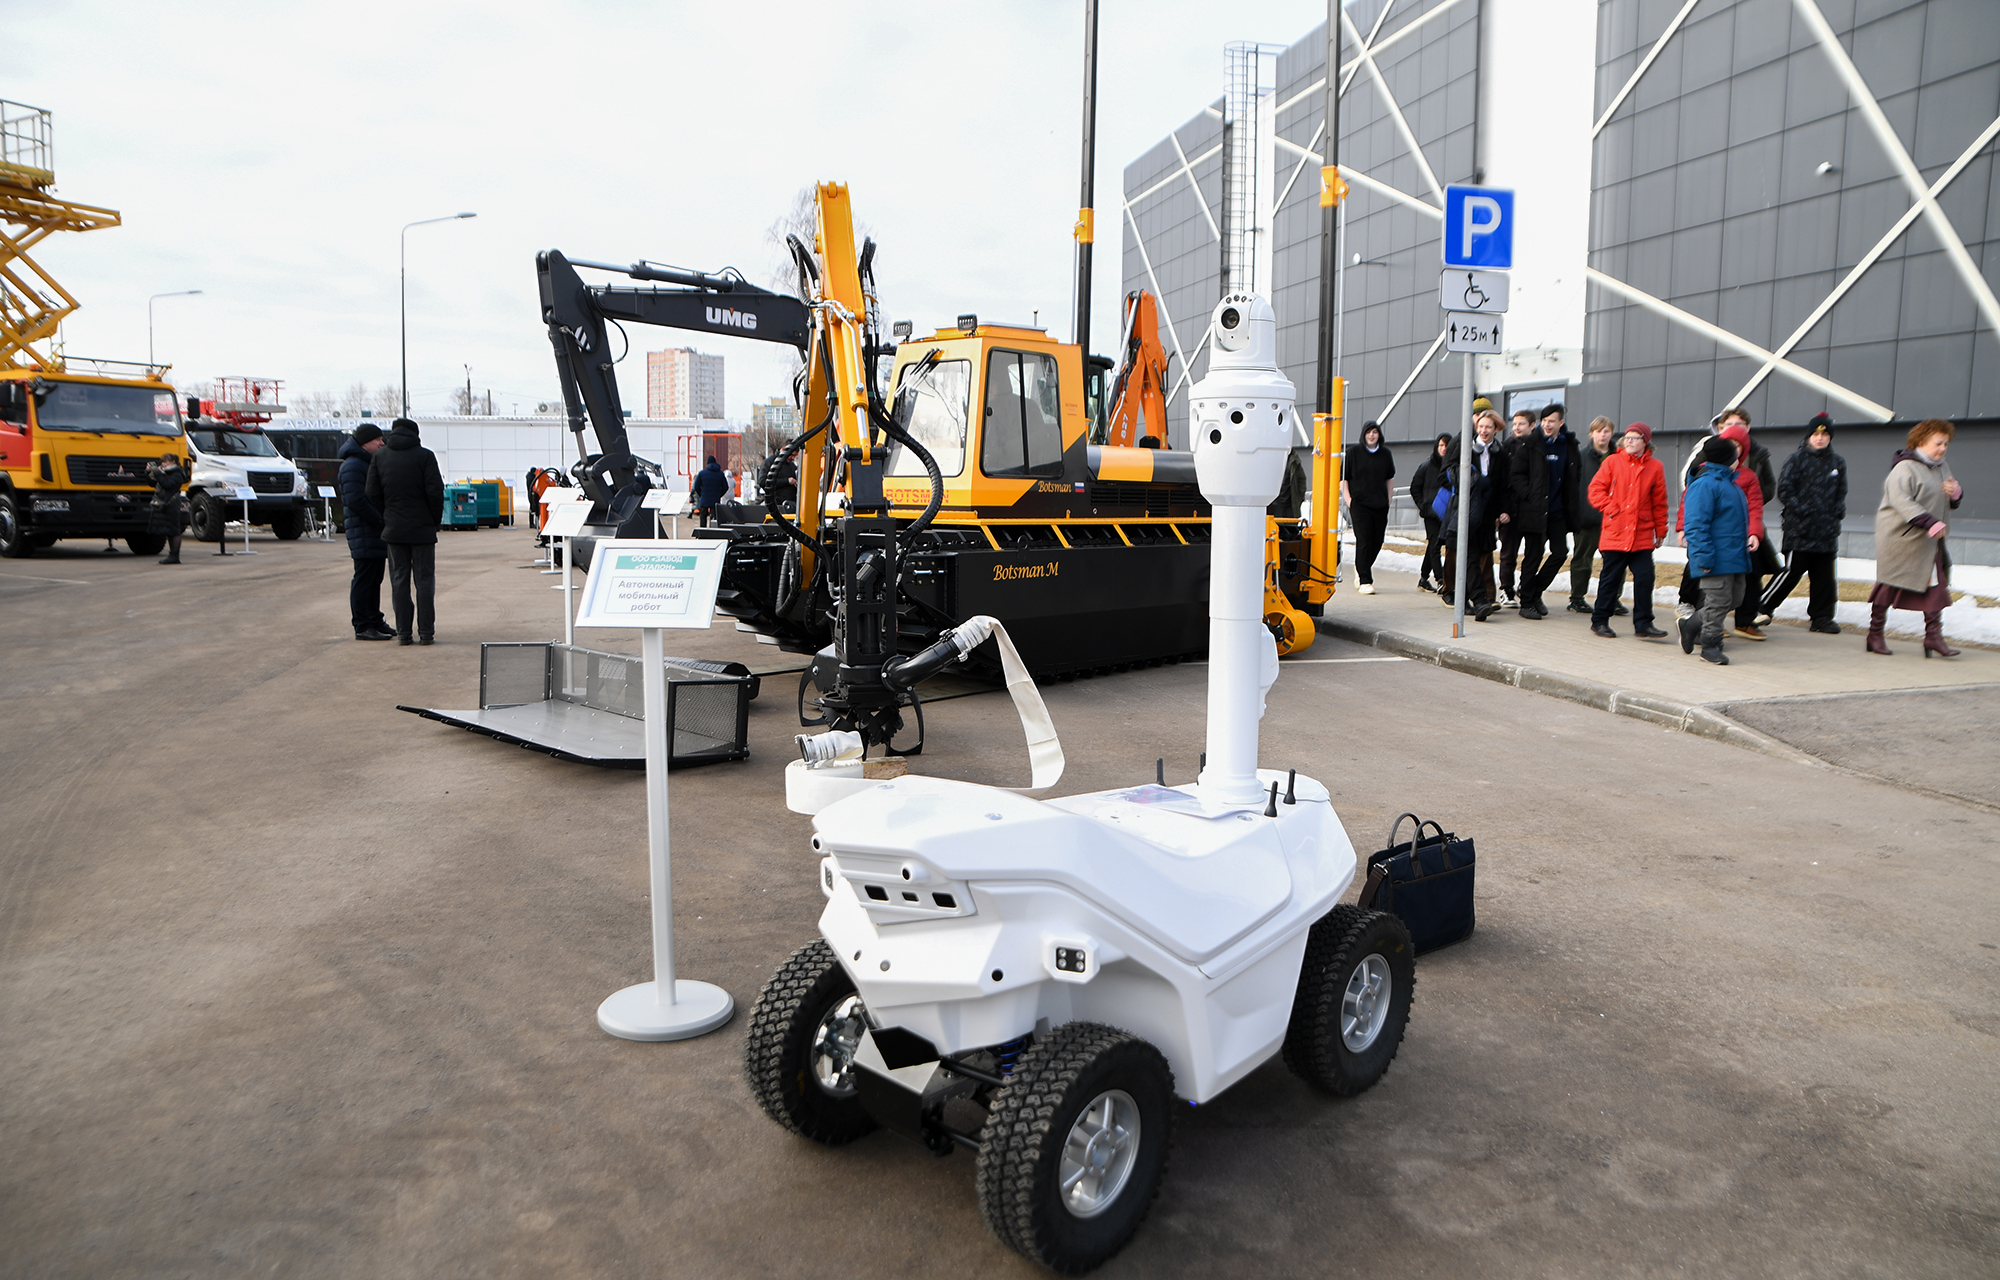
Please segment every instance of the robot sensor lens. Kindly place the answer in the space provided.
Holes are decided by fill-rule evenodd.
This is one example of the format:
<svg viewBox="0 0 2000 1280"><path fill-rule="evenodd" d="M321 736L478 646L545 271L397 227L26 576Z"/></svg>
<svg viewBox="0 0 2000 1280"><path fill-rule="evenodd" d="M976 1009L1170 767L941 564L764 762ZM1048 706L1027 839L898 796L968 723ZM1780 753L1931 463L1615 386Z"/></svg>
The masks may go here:
<svg viewBox="0 0 2000 1280"><path fill-rule="evenodd" d="M870 899L880 901L887 901L887 892L881 885L870 884L865 886L865 891Z"/></svg>
<svg viewBox="0 0 2000 1280"><path fill-rule="evenodd" d="M1219 444L1223 438L1218 428L1209 433L1210 442L1213 444Z"/></svg>
<svg viewBox="0 0 2000 1280"><path fill-rule="evenodd" d="M1234 329L1240 324L1241 318L1240 313L1233 307L1224 310L1221 319L1222 326L1226 329Z"/></svg>
<svg viewBox="0 0 2000 1280"><path fill-rule="evenodd" d="M991 979L996 982L1002 981L1004 976L1003 971L999 969L994 969L991 974Z"/></svg>
<svg viewBox="0 0 2000 1280"><path fill-rule="evenodd" d="M955 896L947 893L934 893L932 897L934 902L938 907L949 910L956 910Z"/></svg>
<svg viewBox="0 0 2000 1280"><path fill-rule="evenodd" d="M1243 413L1240 411L1232 411L1230 419L1233 424L1240 424L1243 420Z"/></svg>

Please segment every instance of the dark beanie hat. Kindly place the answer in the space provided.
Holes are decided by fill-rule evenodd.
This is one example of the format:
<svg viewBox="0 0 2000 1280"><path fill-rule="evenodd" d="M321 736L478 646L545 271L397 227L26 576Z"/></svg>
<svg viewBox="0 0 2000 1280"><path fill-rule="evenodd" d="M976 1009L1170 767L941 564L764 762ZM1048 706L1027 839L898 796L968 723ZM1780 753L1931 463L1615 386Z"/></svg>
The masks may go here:
<svg viewBox="0 0 2000 1280"><path fill-rule="evenodd" d="M1823 411L1814 415L1808 422L1806 434L1810 436L1823 428L1830 436L1834 429L1834 423L1830 416Z"/></svg>
<svg viewBox="0 0 2000 1280"><path fill-rule="evenodd" d="M391 427L392 432L406 432L413 436L420 436L419 426L414 420L399 417L392 422Z"/></svg>
<svg viewBox="0 0 2000 1280"><path fill-rule="evenodd" d="M1733 462L1737 454L1735 442L1720 436L1711 436L1704 440L1702 447L1702 456L1705 462L1727 465Z"/></svg>
<svg viewBox="0 0 2000 1280"><path fill-rule="evenodd" d="M366 423L357 428L353 434L352 439L355 444L362 445L381 438L383 433L379 427L372 423Z"/></svg>

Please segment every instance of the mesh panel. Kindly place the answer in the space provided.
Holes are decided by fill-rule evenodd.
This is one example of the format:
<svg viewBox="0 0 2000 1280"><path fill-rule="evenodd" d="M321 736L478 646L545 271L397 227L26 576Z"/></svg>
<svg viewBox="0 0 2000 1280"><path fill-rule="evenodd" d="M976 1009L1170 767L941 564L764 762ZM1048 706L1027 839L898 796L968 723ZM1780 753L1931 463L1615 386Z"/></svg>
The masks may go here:
<svg viewBox="0 0 2000 1280"><path fill-rule="evenodd" d="M677 758L738 751L740 747L737 738L740 708L744 694L744 681L726 681L674 682L670 711L673 730L672 755Z"/></svg>
<svg viewBox="0 0 2000 1280"><path fill-rule="evenodd" d="M552 686L553 695L574 703L636 719L644 719L642 664L636 656L610 653L566 646L553 646L557 658Z"/></svg>
<svg viewBox="0 0 2000 1280"><path fill-rule="evenodd" d="M480 704L482 709L521 705L545 701L549 696L549 645L537 643L527 644L488 643L481 646L481 681Z"/></svg>

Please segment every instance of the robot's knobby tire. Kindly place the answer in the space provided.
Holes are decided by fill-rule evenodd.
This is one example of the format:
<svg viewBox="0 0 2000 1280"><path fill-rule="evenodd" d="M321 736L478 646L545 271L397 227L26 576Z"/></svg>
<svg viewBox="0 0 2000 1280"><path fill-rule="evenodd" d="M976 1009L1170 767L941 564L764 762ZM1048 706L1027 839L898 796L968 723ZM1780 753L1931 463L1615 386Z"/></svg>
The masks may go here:
<svg viewBox="0 0 2000 1280"><path fill-rule="evenodd" d="M1406 927L1397 916L1344 905L1336 907L1311 928L1282 1054L1288 1067L1307 1082L1338 1096L1353 1096L1372 1086L1386 1072L1401 1043L1411 1007L1414 987L1414 950Z"/></svg>
<svg viewBox="0 0 2000 1280"><path fill-rule="evenodd" d="M847 1078L855 1045L866 1023L855 987L824 940L817 939L798 950L781 965L760 992L749 1022L745 1053L745 1076L754 1097L771 1119L792 1132L827 1145L843 1145L876 1128Z"/></svg>
<svg viewBox="0 0 2000 1280"><path fill-rule="evenodd" d="M1172 1071L1157 1048L1123 1031L1093 1023L1069 1023L1035 1042L1022 1056L1009 1082L992 1095L974 1182L983 1220L1002 1243L1060 1273L1077 1274L1099 1266L1125 1245L1148 1212L1165 1177L1174 1111Z"/></svg>

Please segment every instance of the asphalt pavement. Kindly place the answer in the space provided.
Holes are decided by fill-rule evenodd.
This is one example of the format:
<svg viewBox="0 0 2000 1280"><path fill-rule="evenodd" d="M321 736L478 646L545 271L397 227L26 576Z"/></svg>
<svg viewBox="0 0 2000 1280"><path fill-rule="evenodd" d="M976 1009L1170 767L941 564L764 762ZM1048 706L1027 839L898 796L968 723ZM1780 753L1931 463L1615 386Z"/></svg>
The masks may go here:
<svg viewBox="0 0 2000 1280"><path fill-rule="evenodd" d="M774 671L750 716L752 759L671 776L680 971L731 991L736 1020L694 1042L636 1045L601 1034L592 1014L605 994L650 975L643 777L552 760L394 710L476 705L479 641L550 639L560 604L519 530L448 533L439 547L439 645L414 649L350 639L343 546L252 538L258 557L222 561L198 543L178 568L71 543L0 567L0 639L7 653L0 923L0 1276L1037 1276L981 1227L966 1153L940 1160L887 1133L832 1151L786 1135L757 1110L740 1075L745 1014L774 965L816 933L809 821L782 808L796 660L720 624L668 647ZM1402 809L1435 816L1479 847L1479 928L1471 941L1421 959L1410 1033L1383 1083L1349 1102L1316 1095L1274 1062L1180 1121L1165 1191L1134 1243L1099 1274L1121 1276L1990 1276L2000 1269L2000 872L1989 809L1899 784L1994 776L2000 742L1954 694L1881 695L1827 727L1744 715L1758 733L1844 738L1862 773L1755 750L1328 636L1283 669L1262 729L1263 764L1322 778L1359 849L1374 848ZM1202 734L1204 667L1188 663L1046 689L1070 761L1059 795L1193 772ZM1003 693L937 702L919 771L1009 786L1028 780L1018 720ZM1730 671L1750 674L1810 642L1859 649L1859 637L1773 640ZM1696 660L1623 641L1626 661L1686 669Z"/></svg>

